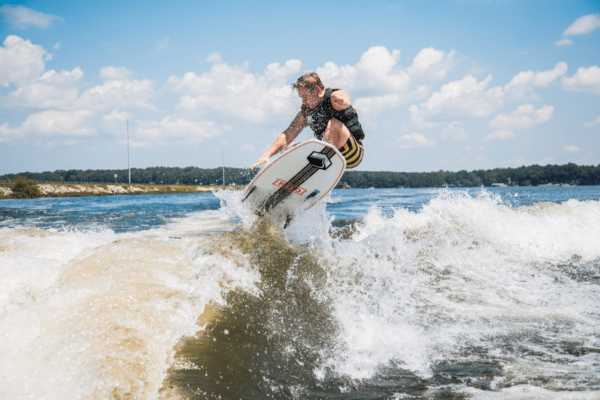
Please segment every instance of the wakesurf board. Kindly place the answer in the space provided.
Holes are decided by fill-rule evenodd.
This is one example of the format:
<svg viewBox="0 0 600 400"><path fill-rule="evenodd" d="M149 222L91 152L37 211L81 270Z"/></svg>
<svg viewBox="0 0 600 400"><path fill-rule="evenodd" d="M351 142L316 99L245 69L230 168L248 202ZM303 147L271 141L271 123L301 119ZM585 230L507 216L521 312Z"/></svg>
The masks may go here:
<svg viewBox="0 0 600 400"><path fill-rule="evenodd" d="M259 216L272 211L275 207L279 208L283 206L289 210L287 225L294 211L303 210L308 210L329 194L339 181L346 167L346 161L339 151L331 144L313 139L301 143L285 151L265 167L259 173L246 188L242 201L248 203Z"/></svg>

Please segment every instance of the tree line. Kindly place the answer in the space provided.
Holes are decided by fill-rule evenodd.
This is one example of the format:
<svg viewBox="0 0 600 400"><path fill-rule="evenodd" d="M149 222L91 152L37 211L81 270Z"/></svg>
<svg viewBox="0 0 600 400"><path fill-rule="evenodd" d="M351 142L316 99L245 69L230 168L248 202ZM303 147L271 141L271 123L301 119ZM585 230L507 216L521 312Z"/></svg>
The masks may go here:
<svg viewBox="0 0 600 400"><path fill-rule="evenodd" d="M394 188L398 187L413 188L449 186L462 186L467 187L490 186L494 183L500 183L524 186L550 184L600 185L600 166L579 166L573 163L563 165L551 165L543 166L535 165L516 168L499 168L488 170L476 170L469 172L465 170L455 172L445 171L416 173L351 171L344 173L339 184L343 187L362 188L374 187L379 188Z"/></svg>
<svg viewBox="0 0 600 400"><path fill-rule="evenodd" d="M191 167L182 168L176 167L152 167L143 169L131 168L131 184L200 185L223 185L223 168L206 169ZM114 170L61 170L37 173L25 172L17 174L7 174L0 177L0 181L13 180L20 175L39 182L89 183L122 184L129 183L128 169L116 169ZM256 173L248 169L232 168L225 167L224 172L226 184L244 185L250 182Z"/></svg>
<svg viewBox="0 0 600 400"><path fill-rule="evenodd" d="M600 166L579 166L573 163L563 165L551 165L543 166L535 165L516 168L500 168L489 170L460 171L456 172L445 171L416 173L373 171L346 171L337 187L366 188L395 188L400 187L413 188L449 186L473 187L478 186L490 186L494 183L516 184L521 186L564 183L580 185L600 185ZM135 168L131 169L131 183L138 184L222 185L223 181L223 168L204 169L193 167L182 168L176 167L153 167L141 169ZM77 182L104 183L115 183L115 174L117 175L116 182L121 184L128 183L128 169L114 170L60 170L52 172L9 174L0 176L0 181L15 180L16 176L21 175L38 182L58 182L73 183ZM225 184L247 185L256 175L257 171L225 167Z"/></svg>

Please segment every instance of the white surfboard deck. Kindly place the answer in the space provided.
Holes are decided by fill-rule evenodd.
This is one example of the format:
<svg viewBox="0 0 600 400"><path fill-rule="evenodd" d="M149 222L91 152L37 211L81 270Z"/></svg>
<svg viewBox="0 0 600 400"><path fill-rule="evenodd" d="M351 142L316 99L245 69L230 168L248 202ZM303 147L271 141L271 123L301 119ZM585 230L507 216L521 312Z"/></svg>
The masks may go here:
<svg viewBox="0 0 600 400"><path fill-rule="evenodd" d="M339 181L346 167L346 161L339 151L332 145L316 139L312 139L301 143L284 152L262 170L247 187L243 199L258 212L269 212L275 207L279 208L284 204L286 209L300 209L307 210L329 194Z"/></svg>

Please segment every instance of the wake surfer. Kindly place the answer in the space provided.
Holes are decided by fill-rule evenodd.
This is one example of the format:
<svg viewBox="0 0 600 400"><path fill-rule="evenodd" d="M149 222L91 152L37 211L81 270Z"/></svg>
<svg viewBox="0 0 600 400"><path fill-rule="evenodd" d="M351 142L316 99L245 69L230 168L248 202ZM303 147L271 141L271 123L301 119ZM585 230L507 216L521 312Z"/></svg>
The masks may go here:
<svg viewBox="0 0 600 400"><path fill-rule="evenodd" d="M352 107L349 96L344 90L325 88L317 73L310 72L301 76L292 87L298 91L298 95L302 98L302 106L300 111L289 126L275 141L257 162L251 168L252 170L261 165L268 163L270 158L279 151L290 148L294 145L293 141L307 125L311 127L317 139L333 144L339 150L346 160L346 169L352 169L359 165L363 158L364 151L362 141L365 137L356 112Z"/></svg>

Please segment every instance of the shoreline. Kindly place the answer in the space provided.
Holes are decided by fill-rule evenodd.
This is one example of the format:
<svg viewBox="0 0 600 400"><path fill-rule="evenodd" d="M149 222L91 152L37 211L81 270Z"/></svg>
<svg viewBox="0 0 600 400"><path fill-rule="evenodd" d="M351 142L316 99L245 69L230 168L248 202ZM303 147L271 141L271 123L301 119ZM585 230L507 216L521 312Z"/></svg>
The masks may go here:
<svg viewBox="0 0 600 400"><path fill-rule="evenodd" d="M165 194L211 193L221 189L239 189L243 186L196 186L174 185L157 185L135 184L79 184L57 183L38 183L37 186L39 188L40 196L31 198L73 197L105 196L124 195ZM11 187L15 184L0 184L0 200L28 200L26 199L15 197Z"/></svg>
<svg viewBox="0 0 600 400"><path fill-rule="evenodd" d="M0 183L0 200L23 200L39 198L80 197L154 194L152 195L171 194L210 193L220 190L231 189L238 190L242 190L247 187L245 185L207 186L175 185L123 184L92 184L46 183L35 183L41 195L33 197L22 198L15 196L12 190L14 183ZM534 186L541 187L575 187L580 185L543 184ZM426 188L440 188L461 189L470 188L465 186L461 187L456 186L442 187L431 186ZM500 187L535 187L532 185L513 185L507 186L497 186ZM364 188L338 187L335 189L376 189L374 188ZM377 188L380 189L397 189L395 188ZM402 187L405 189L411 189L407 187Z"/></svg>

